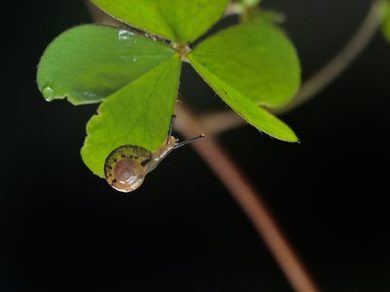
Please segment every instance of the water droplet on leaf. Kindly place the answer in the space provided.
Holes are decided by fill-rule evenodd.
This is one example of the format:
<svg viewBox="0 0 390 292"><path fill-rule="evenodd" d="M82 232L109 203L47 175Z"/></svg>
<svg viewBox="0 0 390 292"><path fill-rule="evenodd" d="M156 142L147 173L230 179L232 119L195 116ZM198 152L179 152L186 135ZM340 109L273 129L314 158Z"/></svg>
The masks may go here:
<svg viewBox="0 0 390 292"><path fill-rule="evenodd" d="M51 101L53 100L55 96L55 92L54 91L51 87L48 86L46 87L42 90L43 97L44 97L46 101Z"/></svg>
<svg viewBox="0 0 390 292"><path fill-rule="evenodd" d="M120 29L118 32L118 36L119 40L127 40L131 38L134 34L134 33L125 29Z"/></svg>

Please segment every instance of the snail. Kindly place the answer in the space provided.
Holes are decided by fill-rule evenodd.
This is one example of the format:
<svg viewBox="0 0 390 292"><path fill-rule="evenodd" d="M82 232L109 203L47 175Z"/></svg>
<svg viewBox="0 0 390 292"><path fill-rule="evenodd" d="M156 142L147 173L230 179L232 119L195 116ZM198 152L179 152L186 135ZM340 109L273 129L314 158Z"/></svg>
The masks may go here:
<svg viewBox="0 0 390 292"><path fill-rule="evenodd" d="M146 175L157 167L162 160L171 152L176 149L199 139L203 139L205 137L203 134L197 137L184 141L180 142L172 135L172 132L176 116L173 114L166 141L155 151L150 151L142 147L135 145L124 145L117 148L111 152L105 160L104 171L107 182L115 189L121 192L127 193L135 190L140 187L144 180Z"/></svg>

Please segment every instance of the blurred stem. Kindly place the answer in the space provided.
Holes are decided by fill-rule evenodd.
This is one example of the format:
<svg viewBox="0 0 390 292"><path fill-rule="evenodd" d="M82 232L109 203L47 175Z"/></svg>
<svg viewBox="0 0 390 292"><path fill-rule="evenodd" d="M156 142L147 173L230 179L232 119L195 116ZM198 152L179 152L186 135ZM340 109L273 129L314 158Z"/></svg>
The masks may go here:
<svg viewBox="0 0 390 292"><path fill-rule="evenodd" d="M374 0L369 10L357 31L349 40L343 49L321 69L306 81L303 84L292 102L283 108L272 111L277 114L282 114L293 110L312 99L347 69L368 45L383 21L385 14L385 10L386 0ZM223 112L213 113L205 115L199 118L202 125L209 133L216 134L244 125L245 121L232 111L225 111Z"/></svg>
<svg viewBox="0 0 390 292"><path fill-rule="evenodd" d="M360 27L347 43L344 48L340 50L338 54L334 58L315 74L304 83L292 103L291 103L277 112L287 112L292 110L313 98L349 67L368 45L383 21L385 14L385 1L381 0L375 0L372 4L366 16L362 22Z"/></svg>
<svg viewBox="0 0 390 292"><path fill-rule="evenodd" d="M85 5L87 8L89 13L95 22L100 23L106 24L107 25L111 25L115 26L120 25L120 22L113 18L108 16L108 15L99 9L88 0L84 0Z"/></svg>
<svg viewBox="0 0 390 292"><path fill-rule="evenodd" d="M222 149L214 138L210 136L201 143L192 143L193 147L206 163L214 172L231 194L253 225L258 233L263 239L281 269L289 281L294 290L304 292L315 292L319 291L300 260L293 250L285 237L268 210L260 196L248 182L233 161ZM178 117L176 128L185 137L189 139L207 131L201 127L197 118L182 104L178 103L176 109ZM108 16L102 13L87 1L86 2L90 13L97 22L113 24L113 20Z"/></svg>
<svg viewBox="0 0 390 292"><path fill-rule="evenodd" d="M205 140L199 143L193 143L192 145L196 151L203 159L225 186L251 222L259 235L264 241L280 268L284 273L295 291L308 292L315 292L319 290L305 269L303 264L295 253L266 206L259 193L250 184L244 176L242 172L228 155L218 144L214 137L208 136ZM178 119L177 129L187 139L194 137L204 132L197 119L183 104L177 104L176 108Z"/></svg>

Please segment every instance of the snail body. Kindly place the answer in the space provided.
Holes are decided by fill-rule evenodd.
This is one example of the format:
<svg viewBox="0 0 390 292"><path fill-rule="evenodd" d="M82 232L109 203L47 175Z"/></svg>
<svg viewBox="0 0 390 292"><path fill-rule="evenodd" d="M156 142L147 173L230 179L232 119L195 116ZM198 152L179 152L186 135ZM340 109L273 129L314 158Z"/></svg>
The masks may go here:
<svg viewBox="0 0 390 292"><path fill-rule="evenodd" d="M144 180L146 175L157 167L160 162L173 150L179 147L182 143L177 143L177 138L170 136L156 151L150 151L142 147L134 145L124 145L117 148L111 152L105 160L104 171L107 182L115 189L121 192L125 192L126 193L131 192L140 187Z"/></svg>

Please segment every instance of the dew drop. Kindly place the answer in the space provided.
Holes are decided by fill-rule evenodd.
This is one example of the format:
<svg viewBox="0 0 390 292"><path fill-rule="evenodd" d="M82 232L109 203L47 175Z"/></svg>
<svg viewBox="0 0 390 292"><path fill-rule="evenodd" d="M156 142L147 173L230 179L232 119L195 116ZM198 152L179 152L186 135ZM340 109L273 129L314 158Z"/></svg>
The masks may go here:
<svg viewBox="0 0 390 292"><path fill-rule="evenodd" d="M118 39L121 40L127 40L131 38L134 34L134 33L128 30L124 29L120 29L118 32Z"/></svg>
<svg viewBox="0 0 390 292"><path fill-rule="evenodd" d="M48 86L46 87L42 90L43 97L44 97L46 101L51 101L53 100L55 96L55 92L54 92L53 88L52 88Z"/></svg>
<svg viewBox="0 0 390 292"><path fill-rule="evenodd" d="M138 57L137 56L133 56L132 59L133 62L137 62L138 61Z"/></svg>

